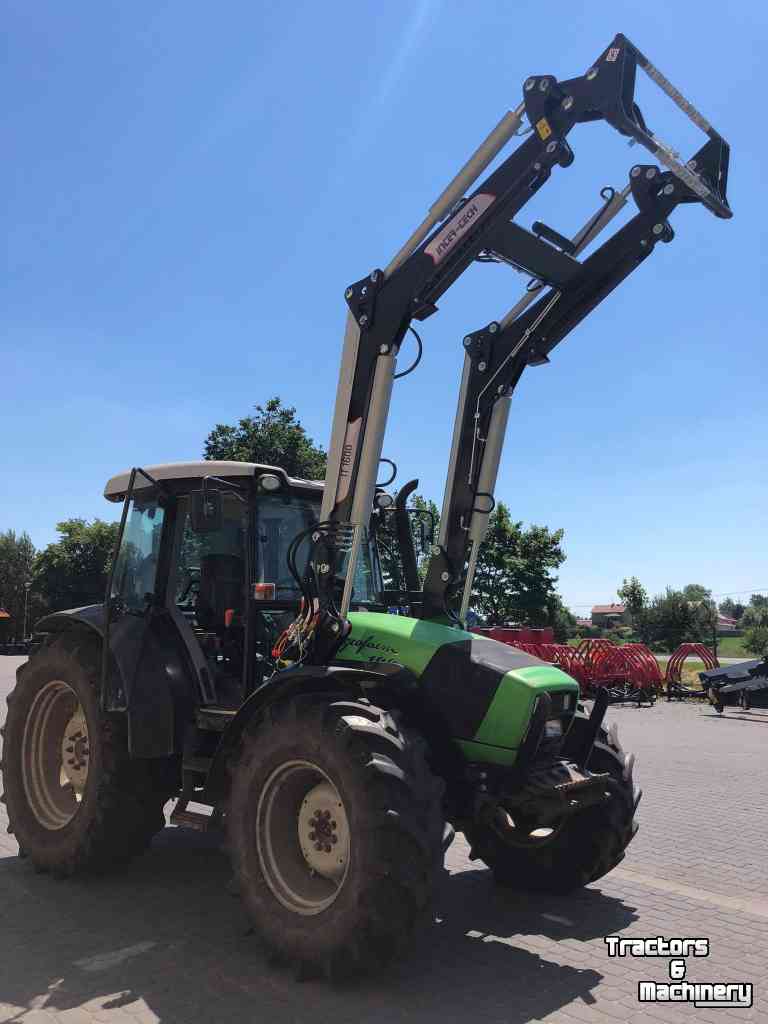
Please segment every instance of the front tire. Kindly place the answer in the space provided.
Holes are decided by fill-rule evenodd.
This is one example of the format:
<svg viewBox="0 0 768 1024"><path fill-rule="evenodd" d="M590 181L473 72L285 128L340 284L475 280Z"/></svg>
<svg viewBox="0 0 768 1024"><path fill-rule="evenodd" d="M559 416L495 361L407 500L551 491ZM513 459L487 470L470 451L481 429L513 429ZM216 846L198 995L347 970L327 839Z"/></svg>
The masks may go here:
<svg viewBox="0 0 768 1024"><path fill-rule="evenodd" d="M85 642L70 648L59 642L35 655L23 670L14 690L9 695L1 766L10 832L14 833L21 849L37 869L61 877L104 869L123 863L144 850L154 834L164 827L163 805L169 794L147 762L130 760L124 718L101 712L97 688L99 646Z"/></svg>
<svg viewBox="0 0 768 1024"><path fill-rule="evenodd" d="M582 887L603 877L623 860L626 848L638 829L633 816L641 795L633 787L632 772L634 759L626 757L615 734L601 728L589 761L589 771L596 773L608 772L611 778L605 785L611 799L569 817L550 837L524 845L513 845L489 825L473 825L465 831L474 856L483 860L491 869L498 884L512 888L564 893ZM579 714L571 728L584 728L587 717Z"/></svg>
<svg viewBox="0 0 768 1024"><path fill-rule="evenodd" d="M294 966L298 973L323 973L333 979L358 974L396 957L430 906L434 884L443 860L442 782L428 768L423 739L400 722L398 715L361 700L344 700L322 695L302 697L267 707L245 735L233 778L227 817L228 837L236 880L250 918L270 953Z"/></svg>

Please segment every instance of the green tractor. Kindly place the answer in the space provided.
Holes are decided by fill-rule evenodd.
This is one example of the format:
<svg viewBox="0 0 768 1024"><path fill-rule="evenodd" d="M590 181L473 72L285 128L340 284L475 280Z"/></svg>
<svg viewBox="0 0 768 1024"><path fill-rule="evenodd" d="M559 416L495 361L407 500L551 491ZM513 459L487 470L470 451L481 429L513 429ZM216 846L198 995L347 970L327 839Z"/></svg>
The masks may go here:
<svg viewBox="0 0 768 1024"><path fill-rule="evenodd" d="M666 219L679 203L700 202L720 217L731 216L725 197L729 148L715 132L686 166L648 132L631 95L637 66L701 117L623 36L617 36L586 75L562 83L546 75L526 80L521 107L503 118L389 265L346 289L349 311L325 483L297 480L278 467L237 462L174 463L135 469L109 480L104 495L124 509L105 603L49 616L36 626L48 639L21 669L7 709L2 766L10 830L36 868L62 877L114 867L142 851L165 823L165 804L175 799L170 821L187 827L224 829L239 893L268 951L304 972L350 975L392 960L428 913L446 849L458 830L504 886L562 892L594 882L620 862L636 830L633 762L604 724L605 697L585 711L577 684L558 668L466 629L475 566L491 510L512 392L526 366L547 363L550 350L673 232ZM469 334L438 536L406 505L414 480L392 495L377 478L398 352L413 319L429 317L439 296L476 259L509 262L532 275L530 288L507 316ZM574 159L565 137L576 123L602 118L659 155L667 169L635 164L625 190L603 189L603 205L572 241L540 222L528 233L511 219L553 172ZM469 196L463 194L519 129L524 113L534 130ZM632 197L638 212L582 262L577 258Z"/></svg>

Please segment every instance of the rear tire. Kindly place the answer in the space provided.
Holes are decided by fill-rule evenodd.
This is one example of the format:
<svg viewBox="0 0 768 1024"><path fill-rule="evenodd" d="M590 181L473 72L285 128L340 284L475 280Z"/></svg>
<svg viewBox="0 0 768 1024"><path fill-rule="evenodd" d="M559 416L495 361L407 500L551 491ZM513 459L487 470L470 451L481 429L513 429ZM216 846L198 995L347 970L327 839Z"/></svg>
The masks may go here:
<svg viewBox="0 0 768 1024"><path fill-rule="evenodd" d="M157 769L168 765L129 759L126 724L122 716L104 714L99 707L98 685L99 647L86 641L77 646L64 646L60 641L34 656L22 672L15 688L9 695L1 763L10 832L14 833L21 849L37 869L61 877L106 869L123 863L142 852L165 823L163 806L169 795L169 785L160 781Z"/></svg>
<svg viewBox="0 0 768 1024"><path fill-rule="evenodd" d="M424 740L401 724L398 714L375 707L366 701L312 695L268 706L244 735L239 762L235 765L227 817L228 838L236 880L250 918L270 954L293 965L299 975L324 974L333 980L358 974L395 958L431 905L434 883L443 863L443 782L432 774L426 762Z"/></svg>
<svg viewBox="0 0 768 1024"><path fill-rule="evenodd" d="M633 816L640 795L635 794L632 778L632 765L613 736L601 728L589 762L589 770L595 773L608 772L612 778L605 784L611 798L606 802L587 809L568 818L550 840L544 840L537 846L512 846L497 831L486 825L472 825L465 833L474 854L490 867L498 884L513 888L564 893L582 887L603 877L623 860L626 848L638 829ZM571 727L582 728L586 716L578 716Z"/></svg>

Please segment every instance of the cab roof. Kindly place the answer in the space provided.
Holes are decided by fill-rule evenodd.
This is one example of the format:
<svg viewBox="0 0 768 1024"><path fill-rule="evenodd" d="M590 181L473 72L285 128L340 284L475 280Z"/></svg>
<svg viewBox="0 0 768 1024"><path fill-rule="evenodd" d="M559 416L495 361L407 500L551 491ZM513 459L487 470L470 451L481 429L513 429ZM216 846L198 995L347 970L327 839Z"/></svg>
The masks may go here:
<svg viewBox="0 0 768 1024"><path fill-rule="evenodd" d="M324 485L324 481L312 481L290 477L280 467L237 461L227 461L202 460L198 461L158 464L141 467L154 479L161 482L171 481L199 486L204 477L209 476L235 480L246 478L252 479L265 473L270 473L279 476L289 488L321 497ZM109 479L104 490L104 497L113 502L122 501L127 493L132 470L126 470ZM151 485L141 474L137 474L136 489Z"/></svg>

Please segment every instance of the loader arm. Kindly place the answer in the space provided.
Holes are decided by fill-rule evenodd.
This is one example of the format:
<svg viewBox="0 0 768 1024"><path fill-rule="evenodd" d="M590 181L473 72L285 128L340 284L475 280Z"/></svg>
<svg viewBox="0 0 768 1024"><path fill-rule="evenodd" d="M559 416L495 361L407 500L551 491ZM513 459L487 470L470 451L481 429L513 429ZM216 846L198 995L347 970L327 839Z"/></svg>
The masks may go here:
<svg viewBox="0 0 768 1024"><path fill-rule="evenodd" d="M661 173L655 165L635 165L630 172L630 183L623 191L607 195L605 204L571 246L575 254L593 240L631 196L638 208L636 215L580 264L580 270L565 283L552 283L548 288L541 272L538 285L499 322L495 321L464 337L465 360L441 518L439 543L429 563L420 614L424 619L448 615L465 621L479 548L487 533L512 393L526 367L548 363L548 354L604 299L652 254L658 242L670 243L674 235L668 219L678 204L692 201L689 190L669 171ZM706 147L697 154L697 166L703 166L707 156ZM459 609L454 606L459 586L463 586Z"/></svg>
<svg viewBox="0 0 768 1024"><path fill-rule="evenodd" d="M356 561L374 497L398 351L413 318L423 320L437 310L436 301L475 260L499 259L532 276L534 290L499 324L469 337L438 545L434 548L422 617L445 615L463 575L468 550L475 553L489 515L511 391L526 364L540 360L653 250L657 241L673 237L665 218L680 202L700 202L721 219L732 216L726 197L729 147L718 133L625 36L618 34L584 75L562 82L548 75L530 77L523 85L523 103L505 116L438 199L427 216L384 270L375 270L344 292L349 307L329 452L321 519L313 536L313 660L328 660L346 635ZM573 244L542 223L531 234L511 220L549 179L555 165L567 167L575 158L566 138L576 124L602 119L652 152L668 169L634 168L630 188L609 199ZM634 100L636 68L641 67L709 137L694 161L682 163L673 149L650 133ZM619 211L630 193L640 211L631 221L583 263L575 257ZM530 135L464 199L464 194L519 130L524 114L531 127Z"/></svg>

